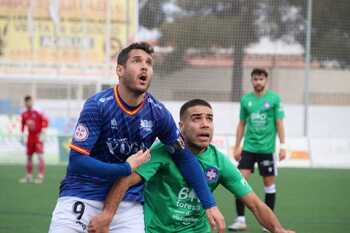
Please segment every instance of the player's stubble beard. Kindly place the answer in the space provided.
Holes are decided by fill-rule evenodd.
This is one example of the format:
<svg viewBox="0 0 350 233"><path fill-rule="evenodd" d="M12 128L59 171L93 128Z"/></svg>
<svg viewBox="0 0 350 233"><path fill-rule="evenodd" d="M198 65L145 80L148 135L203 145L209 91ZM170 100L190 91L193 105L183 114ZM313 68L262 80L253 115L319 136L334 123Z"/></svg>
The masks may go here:
<svg viewBox="0 0 350 233"><path fill-rule="evenodd" d="M129 78L125 77L125 79L123 81L123 85L128 91L134 95L134 97L138 97L145 94L149 88L151 83L151 79L150 77L148 81L144 88L138 88L137 85L138 80L134 80L133 78Z"/></svg>
<svg viewBox="0 0 350 233"><path fill-rule="evenodd" d="M255 93L257 93L259 95L265 92L266 87L266 83L265 85L261 85L260 84L253 86Z"/></svg>

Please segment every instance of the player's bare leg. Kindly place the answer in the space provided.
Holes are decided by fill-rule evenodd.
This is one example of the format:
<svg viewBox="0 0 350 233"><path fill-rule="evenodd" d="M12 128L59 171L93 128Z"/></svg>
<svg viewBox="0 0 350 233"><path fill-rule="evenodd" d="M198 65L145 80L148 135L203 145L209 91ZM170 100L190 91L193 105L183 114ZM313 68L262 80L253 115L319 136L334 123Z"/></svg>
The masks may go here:
<svg viewBox="0 0 350 233"><path fill-rule="evenodd" d="M264 176L263 179L265 195L265 202L268 207L272 210L274 210L276 195L275 176ZM262 230L265 232L269 232L268 230L263 227Z"/></svg>
<svg viewBox="0 0 350 233"><path fill-rule="evenodd" d="M37 154L38 158L38 164L39 162L38 167L39 169L38 176L35 178L34 183L39 184L43 183L44 179L45 171L45 163L43 158L43 154L39 153L41 154Z"/></svg>

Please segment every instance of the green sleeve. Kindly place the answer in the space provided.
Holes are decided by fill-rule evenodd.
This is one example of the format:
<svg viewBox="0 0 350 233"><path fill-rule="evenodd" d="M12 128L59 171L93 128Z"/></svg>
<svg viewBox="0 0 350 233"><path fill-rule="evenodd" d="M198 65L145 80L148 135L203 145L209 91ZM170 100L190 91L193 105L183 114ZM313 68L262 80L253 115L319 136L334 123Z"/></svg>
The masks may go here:
<svg viewBox="0 0 350 233"><path fill-rule="evenodd" d="M284 113L283 104L282 106L281 100L279 96L277 96L277 99L274 111L275 117L277 119L283 119L285 114Z"/></svg>
<svg viewBox="0 0 350 233"><path fill-rule="evenodd" d="M145 179L147 182L154 175L155 175L160 167L168 163L170 159L169 155L168 155L164 145L160 143L157 143L156 145L151 148L151 158L149 161L137 168L135 172Z"/></svg>
<svg viewBox="0 0 350 233"><path fill-rule="evenodd" d="M238 198L240 198L252 191L251 187L249 185L246 181L241 175L239 171L229 159L224 155L222 155L223 163L222 162L223 165L220 178L220 183L233 194Z"/></svg>
<svg viewBox="0 0 350 233"><path fill-rule="evenodd" d="M246 121L248 115L244 105L244 101L243 96L240 101L240 120Z"/></svg>

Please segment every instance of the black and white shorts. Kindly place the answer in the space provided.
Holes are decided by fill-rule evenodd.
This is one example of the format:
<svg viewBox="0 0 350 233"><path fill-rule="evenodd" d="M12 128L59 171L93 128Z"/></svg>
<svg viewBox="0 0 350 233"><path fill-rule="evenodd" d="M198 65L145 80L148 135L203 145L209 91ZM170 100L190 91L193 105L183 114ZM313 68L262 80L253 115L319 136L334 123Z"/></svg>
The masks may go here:
<svg viewBox="0 0 350 233"><path fill-rule="evenodd" d="M242 151L241 158L238 164L238 169L248 169L252 171L252 173L254 172L255 164L256 162L258 165L259 171L261 176L265 177L266 176L277 176L277 162L273 153L267 153L269 154L261 153L255 153L246 151Z"/></svg>

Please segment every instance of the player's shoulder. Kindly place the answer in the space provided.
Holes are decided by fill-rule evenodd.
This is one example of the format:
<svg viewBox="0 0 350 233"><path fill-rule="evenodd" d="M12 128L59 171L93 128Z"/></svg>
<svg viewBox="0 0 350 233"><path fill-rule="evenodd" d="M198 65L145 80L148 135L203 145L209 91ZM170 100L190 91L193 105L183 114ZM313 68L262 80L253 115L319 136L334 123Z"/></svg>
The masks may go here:
<svg viewBox="0 0 350 233"><path fill-rule="evenodd" d="M250 100L254 97L254 93L253 92L249 92L241 96L241 101L242 103L246 102Z"/></svg>
<svg viewBox="0 0 350 233"><path fill-rule="evenodd" d="M163 162L171 160L171 157L169 153L168 154L167 146L161 142L159 141L158 141L154 143L151 148L151 154L152 158L157 160L158 161L163 161Z"/></svg>
<svg viewBox="0 0 350 233"><path fill-rule="evenodd" d="M225 158L228 156L226 155L218 149L215 145L211 144L209 144L208 148L210 151L212 155L213 156L214 156L219 159L224 158Z"/></svg>
<svg viewBox="0 0 350 233"><path fill-rule="evenodd" d="M280 99L281 99L279 94L277 92L270 90L268 90L267 95L267 97L271 99L276 101L280 101Z"/></svg>
<svg viewBox="0 0 350 233"><path fill-rule="evenodd" d="M276 92L272 90L268 90L268 95L269 95L276 98L280 98L280 95Z"/></svg>
<svg viewBox="0 0 350 233"><path fill-rule="evenodd" d="M93 104L100 107L107 106L107 105L110 106L110 101L114 101L114 95L113 88L109 88L104 90L103 90L90 97L86 100L85 105L89 105Z"/></svg>
<svg viewBox="0 0 350 233"><path fill-rule="evenodd" d="M146 103L147 107L151 108L153 112L155 112L157 114L164 114L162 113L167 112L167 110L163 103L162 103L157 99L149 93L147 93L145 100L145 105Z"/></svg>
<svg viewBox="0 0 350 233"><path fill-rule="evenodd" d="M23 109L20 114L22 115L20 116L24 116L28 114L28 111L25 109Z"/></svg>

